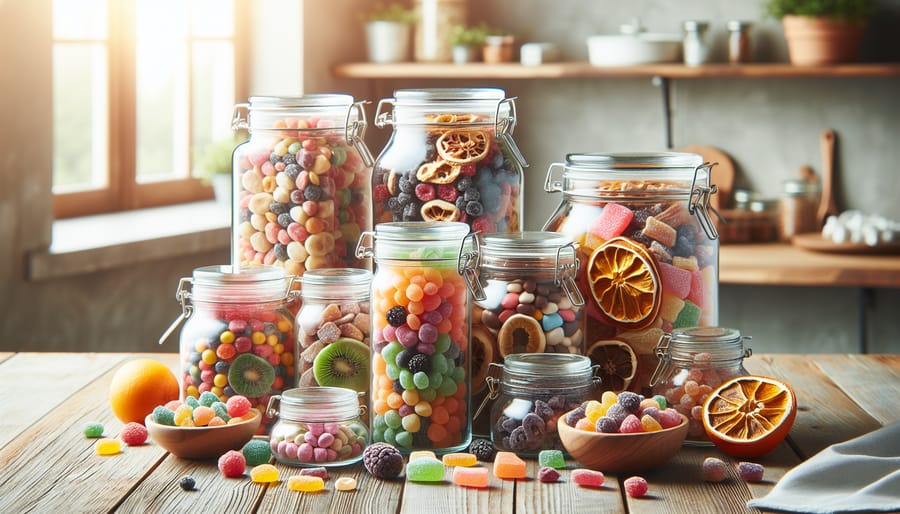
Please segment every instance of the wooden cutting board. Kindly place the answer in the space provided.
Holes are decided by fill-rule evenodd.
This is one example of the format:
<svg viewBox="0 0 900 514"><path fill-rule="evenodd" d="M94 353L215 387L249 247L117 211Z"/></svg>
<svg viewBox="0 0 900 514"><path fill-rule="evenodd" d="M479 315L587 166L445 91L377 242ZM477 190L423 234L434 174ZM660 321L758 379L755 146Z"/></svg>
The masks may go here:
<svg viewBox="0 0 900 514"><path fill-rule="evenodd" d="M695 153L702 156L705 162L719 163L714 166L711 173L711 184L715 184L718 188L718 192L710 197L710 203L716 210L721 211L730 207L732 203L731 197L734 185L736 171L735 166L731 158L722 150L716 147L705 145L689 145L681 148L680 150L686 152Z"/></svg>

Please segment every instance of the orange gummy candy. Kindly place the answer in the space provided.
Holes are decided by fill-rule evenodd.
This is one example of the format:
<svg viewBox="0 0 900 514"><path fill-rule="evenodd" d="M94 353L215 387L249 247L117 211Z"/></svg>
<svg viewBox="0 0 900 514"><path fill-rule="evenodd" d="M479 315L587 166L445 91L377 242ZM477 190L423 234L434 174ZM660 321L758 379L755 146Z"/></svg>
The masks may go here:
<svg viewBox="0 0 900 514"><path fill-rule="evenodd" d="M513 452L497 451L494 461L493 470L494 475L498 478L505 479L526 478L526 463Z"/></svg>
<svg viewBox="0 0 900 514"><path fill-rule="evenodd" d="M488 486L488 472L487 468L481 467L466 467L458 466L454 468L453 477L453 482L461 486L483 488Z"/></svg>
<svg viewBox="0 0 900 514"><path fill-rule="evenodd" d="M469 467L477 465L477 458L474 454L468 453L450 453L442 456L442 461L445 466Z"/></svg>

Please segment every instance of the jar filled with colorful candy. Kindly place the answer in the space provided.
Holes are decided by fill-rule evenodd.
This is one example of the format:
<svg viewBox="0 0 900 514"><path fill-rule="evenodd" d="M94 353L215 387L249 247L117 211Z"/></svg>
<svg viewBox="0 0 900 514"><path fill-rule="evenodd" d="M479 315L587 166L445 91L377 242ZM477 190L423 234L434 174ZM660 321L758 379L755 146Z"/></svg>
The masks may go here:
<svg viewBox="0 0 900 514"><path fill-rule="evenodd" d="M490 88L431 89L397 90L393 97L379 101L375 121L377 127L393 126L393 134L376 161L373 173L373 198L375 222L442 221L462 222L483 233L518 231L522 228L521 198L523 181L522 166L528 166L511 136L517 122L514 98L507 98L503 90Z"/></svg>
<svg viewBox="0 0 900 514"><path fill-rule="evenodd" d="M685 153L569 154L564 163L550 165L544 190L563 193L562 201L543 228L565 234L577 245L580 264L577 283L586 301L585 352L602 370L603 390L631 390L643 394L650 394L649 380L657 362L655 352L656 345L663 333L674 329L697 326L715 326L718 321L718 236L708 211L709 196L716 191L710 184L711 165L704 163L700 155Z"/></svg>

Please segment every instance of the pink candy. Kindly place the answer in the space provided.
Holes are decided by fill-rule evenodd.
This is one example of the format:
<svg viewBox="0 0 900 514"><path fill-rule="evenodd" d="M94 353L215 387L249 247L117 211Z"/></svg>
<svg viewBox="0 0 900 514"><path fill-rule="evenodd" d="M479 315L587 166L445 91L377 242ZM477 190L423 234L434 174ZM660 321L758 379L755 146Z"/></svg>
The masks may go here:
<svg viewBox="0 0 900 514"><path fill-rule="evenodd" d="M630 209L620 204L614 203L609 203L604 207L602 212L591 224L588 230L595 235L605 240L611 239L622 234L633 218L634 214Z"/></svg>
<svg viewBox="0 0 900 514"><path fill-rule="evenodd" d="M586 487L600 487L604 484L605 477L603 472L586 469L576 469L571 472L571 480L578 485Z"/></svg>
<svg viewBox="0 0 900 514"><path fill-rule="evenodd" d="M483 488L488 486L488 469L483 467L471 467L455 466L453 473L453 482L461 486Z"/></svg>
<svg viewBox="0 0 900 514"><path fill-rule="evenodd" d="M635 433L644 432L644 429L640 419L639 419L633 414L629 414L622 422L619 427L619 433Z"/></svg>
<svg viewBox="0 0 900 514"><path fill-rule="evenodd" d="M692 275L690 271L676 267L670 264L659 262L658 267L664 291L684 300L691 291L692 283Z"/></svg>

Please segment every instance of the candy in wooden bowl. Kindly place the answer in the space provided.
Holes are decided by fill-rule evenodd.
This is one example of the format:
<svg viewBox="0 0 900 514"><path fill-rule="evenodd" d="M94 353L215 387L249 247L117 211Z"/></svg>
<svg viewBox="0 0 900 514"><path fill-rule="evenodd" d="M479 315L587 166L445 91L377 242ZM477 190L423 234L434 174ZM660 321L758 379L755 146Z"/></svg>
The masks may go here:
<svg viewBox="0 0 900 514"><path fill-rule="evenodd" d="M164 425L154 422L152 414L146 417L145 421L151 440L175 456L187 459L212 459L217 458L229 450L237 450L250 440L257 431L261 422L261 413L255 409L251 409L252 416L237 423L214 426L187 427Z"/></svg>

